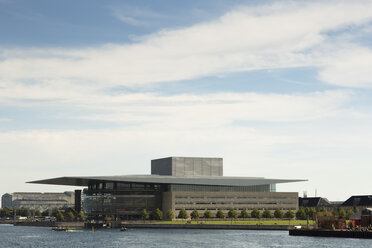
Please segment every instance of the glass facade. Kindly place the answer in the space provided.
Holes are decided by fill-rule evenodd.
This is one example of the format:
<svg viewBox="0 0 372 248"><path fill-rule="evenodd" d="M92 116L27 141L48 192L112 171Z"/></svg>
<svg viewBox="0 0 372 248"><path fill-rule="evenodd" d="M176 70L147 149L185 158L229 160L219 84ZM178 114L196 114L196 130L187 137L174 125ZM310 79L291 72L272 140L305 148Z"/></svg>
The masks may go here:
<svg viewBox="0 0 372 248"><path fill-rule="evenodd" d="M87 216L95 219L104 218L108 216L112 216L116 218L125 219L138 218L141 211L145 209L150 212L154 211L157 208L161 209L162 205L161 198L162 200L161 193L161 185L147 184L105 182L100 182L98 183L92 183L88 188L84 190L84 195L83 206Z"/></svg>

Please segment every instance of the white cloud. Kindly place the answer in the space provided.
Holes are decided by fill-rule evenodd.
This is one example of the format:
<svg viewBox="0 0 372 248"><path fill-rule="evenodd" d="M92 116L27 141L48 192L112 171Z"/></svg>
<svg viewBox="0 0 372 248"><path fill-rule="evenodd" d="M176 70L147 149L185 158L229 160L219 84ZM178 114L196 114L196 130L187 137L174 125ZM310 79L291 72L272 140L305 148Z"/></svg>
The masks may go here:
<svg viewBox="0 0 372 248"><path fill-rule="evenodd" d="M193 94L163 95L152 93L130 93L111 95L105 94L93 88L82 87L74 85L57 87L48 85L25 85L21 84L13 85L0 82L4 89L0 93L0 101L3 105L16 106L24 108L57 108L62 110L51 114L50 118L57 114L61 114L65 117L72 118L105 121L123 123L135 123L139 125L164 125L178 127L196 127L200 125L217 126L229 125L237 121L297 122L315 120L344 115L358 117L358 113L354 110L347 109L346 106L353 97L353 92L339 90L301 94L235 93L218 93L197 95Z"/></svg>
<svg viewBox="0 0 372 248"><path fill-rule="evenodd" d="M345 1L340 3L331 1L327 3L283 3L265 6L237 9L226 14L215 21L195 25L188 28L172 30L164 30L147 37L134 44L116 45L109 45L78 50L72 49L60 49L4 51L0 65L0 75L3 80L20 80L25 79L57 81L63 79L88 84L96 84L105 86L114 85L129 85L190 79L205 76L238 71L301 66L314 66L317 61L310 50L319 46L327 39L325 32L351 25L366 24L372 17L372 1Z"/></svg>
<svg viewBox="0 0 372 248"><path fill-rule="evenodd" d="M337 115L351 115L352 111L345 110L344 106L349 100L351 96L350 92L340 91L329 91L331 92L316 93L300 95L291 95L244 93L228 93L201 95L192 95L160 96L149 94L126 95L120 96L115 100L99 103L102 108L106 108L112 113L93 116L88 115L84 118L92 119L124 122L130 121L155 125L172 125L176 127L181 126L194 127L206 125L210 127L215 126L228 125L235 121L246 121L293 122L315 120Z"/></svg>
<svg viewBox="0 0 372 248"><path fill-rule="evenodd" d="M367 48L353 48L355 49L350 49L338 51L335 55L329 57L324 59L325 64L323 68L319 73L320 80L324 81L330 84L347 87L372 88L372 50Z"/></svg>

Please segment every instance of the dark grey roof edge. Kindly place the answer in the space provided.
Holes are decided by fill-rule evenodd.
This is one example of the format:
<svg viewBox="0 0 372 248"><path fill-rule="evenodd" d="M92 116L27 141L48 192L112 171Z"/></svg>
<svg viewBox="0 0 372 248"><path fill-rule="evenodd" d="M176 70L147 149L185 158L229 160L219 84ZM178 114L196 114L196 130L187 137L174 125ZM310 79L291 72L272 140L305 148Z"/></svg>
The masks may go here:
<svg viewBox="0 0 372 248"><path fill-rule="evenodd" d="M140 183L148 183L171 184L207 185L234 186L249 186L284 183L297 182L308 181L304 179L279 179L257 178L231 177L185 177L163 176L100 176L96 177L63 177L40 180L32 181L26 183L45 184L63 185L78 186L87 186L91 181L100 182L106 181L117 182Z"/></svg>
<svg viewBox="0 0 372 248"><path fill-rule="evenodd" d="M180 158L188 158L203 159L224 159L221 157L196 157L180 156L168 156L170 157L165 157L153 159L150 161L161 160L165 159Z"/></svg>

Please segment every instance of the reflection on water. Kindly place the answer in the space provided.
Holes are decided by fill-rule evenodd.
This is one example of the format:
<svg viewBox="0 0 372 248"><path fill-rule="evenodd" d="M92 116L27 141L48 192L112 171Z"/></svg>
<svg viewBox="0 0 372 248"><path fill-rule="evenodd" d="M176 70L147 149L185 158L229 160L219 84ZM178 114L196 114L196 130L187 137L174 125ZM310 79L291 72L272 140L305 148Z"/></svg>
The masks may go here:
<svg viewBox="0 0 372 248"><path fill-rule="evenodd" d="M90 230L85 230L74 232L57 232L53 231L49 228L35 227L25 227L6 225L0 225L0 247L51 247L56 248L61 247L65 248L72 247L78 248L83 247L143 247L147 248L156 247L204 247L208 248L221 247L225 248L230 247L248 247L252 248L265 247L325 247L329 248L350 247L372 247L372 244L370 240L336 238L304 237L299 237L289 236L287 231L218 230L190 230L148 229L130 229L126 232L122 232L117 229L107 230L95 230L94 234Z"/></svg>

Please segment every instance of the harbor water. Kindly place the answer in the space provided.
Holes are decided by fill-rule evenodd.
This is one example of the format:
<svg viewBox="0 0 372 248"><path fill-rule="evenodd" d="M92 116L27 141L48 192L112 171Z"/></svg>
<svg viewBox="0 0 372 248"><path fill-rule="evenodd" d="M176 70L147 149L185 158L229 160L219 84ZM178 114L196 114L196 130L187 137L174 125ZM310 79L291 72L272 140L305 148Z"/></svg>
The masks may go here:
<svg viewBox="0 0 372 248"><path fill-rule="evenodd" d="M76 247L76 248L85 247L95 248L102 247L142 247L146 248L157 247L199 247L212 248L219 247L223 248L232 247L248 247L252 248L265 247L325 247L329 248L352 247L364 248L362 247L372 247L372 240L336 238L308 237L289 236L287 231L264 231L242 230L209 230L155 229L132 229L122 232L117 229L96 230L93 232L89 230L79 230L71 232L57 232L45 227L30 227L7 225L0 225L0 248L26 247L29 248L36 247L40 248L47 247L57 248L61 247L65 248Z"/></svg>

